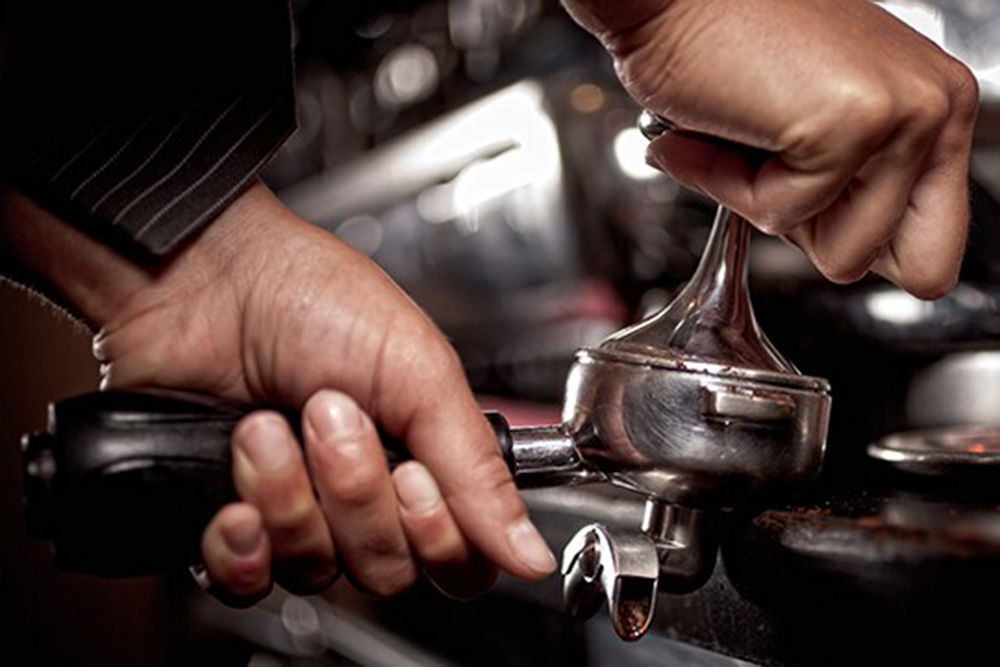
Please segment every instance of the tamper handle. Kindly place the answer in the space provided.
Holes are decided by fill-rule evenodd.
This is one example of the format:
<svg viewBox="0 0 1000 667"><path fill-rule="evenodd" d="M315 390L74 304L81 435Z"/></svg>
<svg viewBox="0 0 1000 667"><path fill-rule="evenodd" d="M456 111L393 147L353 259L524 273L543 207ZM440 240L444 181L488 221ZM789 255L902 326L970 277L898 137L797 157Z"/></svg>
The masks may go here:
<svg viewBox="0 0 1000 667"><path fill-rule="evenodd" d="M723 205L719 205L713 226L697 269L681 293L662 311L642 322L614 334L601 344L601 348L689 362L711 363L798 376L798 370L778 352L760 329L753 312L748 285L749 250L751 229L747 221ZM669 130L715 143L727 143L720 139L676 128L667 120L644 110L638 121L641 132L652 140Z"/></svg>

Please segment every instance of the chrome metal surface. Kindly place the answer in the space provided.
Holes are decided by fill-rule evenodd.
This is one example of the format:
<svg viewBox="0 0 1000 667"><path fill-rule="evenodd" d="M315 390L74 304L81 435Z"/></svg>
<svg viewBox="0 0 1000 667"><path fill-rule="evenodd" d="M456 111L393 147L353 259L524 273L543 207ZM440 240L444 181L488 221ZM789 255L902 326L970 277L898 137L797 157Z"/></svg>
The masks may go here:
<svg viewBox="0 0 1000 667"><path fill-rule="evenodd" d="M829 302L831 314L839 319L841 328L851 337L867 339L897 349L913 350L925 354L947 353L962 349L995 347L1000 330L1000 289L993 285L960 283L948 295L933 301L920 300L893 285L875 283L857 287Z"/></svg>
<svg viewBox="0 0 1000 667"><path fill-rule="evenodd" d="M645 138L652 140L666 132L676 128L670 121L650 112L649 110L642 110L639 116L637 123L639 130Z"/></svg>
<svg viewBox="0 0 1000 667"><path fill-rule="evenodd" d="M985 471L1000 470L1000 426L956 426L914 431L890 435L870 445L867 450L870 457L890 464L906 472L927 475L953 475L972 472L981 473Z"/></svg>
<svg viewBox="0 0 1000 667"><path fill-rule="evenodd" d="M359 610L318 596L296 597L277 587L265 599L248 609L235 610L204 594L192 599L191 615L198 625L238 638L259 649L272 660L264 664L354 664L375 667L449 667L454 663L432 652L416 641L396 633L362 615Z"/></svg>
<svg viewBox="0 0 1000 667"><path fill-rule="evenodd" d="M818 473L825 444L830 405L829 385L825 380L804 376L777 352L757 325L749 298L746 260L749 231L747 223L721 206L716 223L699 267L689 284L670 305L646 321L613 335L595 349L581 351L567 381L562 422L584 461L603 471L614 484L667 501L695 507L730 505L748 494L763 492L775 486L808 482Z"/></svg>
<svg viewBox="0 0 1000 667"><path fill-rule="evenodd" d="M799 375L797 369L774 348L760 329L754 316L747 285L747 258L751 227L739 216L720 205L712 232L695 274L678 297L655 316L613 335L601 344L600 349L606 352L619 351L651 357L714 363L730 367L769 371L781 374Z"/></svg>
<svg viewBox="0 0 1000 667"><path fill-rule="evenodd" d="M786 396L764 391L755 393L731 388L704 387L702 391L702 414L706 419L727 420L739 420L763 422L775 422L790 421L795 416L795 403Z"/></svg>
<svg viewBox="0 0 1000 667"><path fill-rule="evenodd" d="M561 426L518 427L511 430L513 456L515 463L515 474L520 488L559 486L605 481L605 476L597 470L583 464L574 442Z"/></svg>
<svg viewBox="0 0 1000 667"><path fill-rule="evenodd" d="M716 561L717 541L712 525L711 513L704 510L694 509L647 499L641 530L652 539L656 547L660 563L659 574L659 586L662 591L672 593L687 593L698 589L710 578Z"/></svg>
<svg viewBox="0 0 1000 667"><path fill-rule="evenodd" d="M980 82L983 102L995 104L1000 97L1000 6L992 0L879 0L880 5L942 47L969 67Z"/></svg>
<svg viewBox="0 0 1000 667"><path fill-rule="evenodd" d="M652 317L610 336L596 348L580 351L568 378L563 413L563 428L574 443L583 461L606 474L613 484L666 501L693 507L727 505L775 486L808 482L818 473L825 444L830 405L829 386L826 380L804 376L772 346L758 325L750 301L747 279L750 227L741 217L721 205L696 273L675 300ZM645 111L639 122L642 132L651 139L671 127L668 122Z"/></svg>
<svg viewBox="0 0 1000 667"><path fill-rule="evenodd" d="M662 369L652 366L606 360L583 352L570 373L563 416L583 459L604 472L612 483L662 500L698 507L733 504L749 493L762 492L775 485L805 483L815 476L821 463L829 412L829 394L813 390L779 386L738 378ZM703 415L703 393L706 388L716 392L731 391L748 395L779 396L795 405L795 415L785 420L706 419Z"/></svg>
<svg viewBox="0 0 1000 667"><path fill-rule="evenodd" d="M626 640L638 639L650 625L659 586L675 594L697 590L712 574L718 551L709 509L732 505L776 487L810 482L819 471L826 440L830 404L829 385L824 379L805 377L772 346L755 321L747 284L749 223L720 205L709 240L694 276L673 302L647 320L612 335L594 349L581 349L568 376L561 426L511 430L516 473L520 486L533 476L552 485L600 479L648 498L641 532L615 533L599 523L586 526L569 541L563 553L564 595L570 612L578 616L592 616L606 600L615 631ZM647 113L639 122L643 133L652 139L671 125Z"/></svg>
<svg viewBox="0 0 1000 667"><path fill-rule="evenodd" d="M577 618L591 617L606 601L613 628L621 638L630 641L639 639L648 629L654 612L659 576L659 561L656 546L648 536L641 533L615 532L600 524L592 524L580 530L565 547L563 555L564 596L569 612Z"/></svg>
<svg viewBox="0 0 1000 667"><path fill-rule="evenodd" d="M1000 414L996 408L1000 403L1000 350L977 351L953 353L937 361L916 373L908 388L905 404L906 428L929 428L956 425L985 425L1000 426Z"/></svg>

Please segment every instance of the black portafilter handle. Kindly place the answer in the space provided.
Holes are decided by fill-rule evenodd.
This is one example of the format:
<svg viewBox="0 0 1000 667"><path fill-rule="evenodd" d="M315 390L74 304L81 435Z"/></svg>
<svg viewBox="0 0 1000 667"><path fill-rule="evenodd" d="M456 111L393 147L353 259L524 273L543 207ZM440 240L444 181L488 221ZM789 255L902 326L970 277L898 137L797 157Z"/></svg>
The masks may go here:
<svg viewBox="0 0 1000 667"><path fill-rule="evenodd" d="M47 432L23 437L24 496L28 531L33 538L52 540L58 568L109 577L138 576L160 573L199 561L200 535L218 509L237 498L231 474L231 435L239 420L252 409L187 395L95 391L50 404ZM498 412L486 413L509 467L513 470L512 443L508 423ZM382 437L390 466L408 457L398 441ZM297 419L287 414L290 423L297 431Z"/></svg>

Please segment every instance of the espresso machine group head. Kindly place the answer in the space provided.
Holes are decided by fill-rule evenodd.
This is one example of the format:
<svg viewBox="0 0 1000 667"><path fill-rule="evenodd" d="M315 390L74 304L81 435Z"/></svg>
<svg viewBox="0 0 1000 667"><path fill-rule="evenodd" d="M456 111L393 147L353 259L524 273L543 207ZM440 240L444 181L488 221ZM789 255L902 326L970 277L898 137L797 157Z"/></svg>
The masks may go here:
<svg viewBox="0 0 1000 667"><path fill-rule="evenodd" d="M616 531L596 523L582 528L565 547L562 560L565 599L571 614L585 618L606 604L614 629L625 640L639 639L649 628L659 590L681 594L697 589L710 577L718 550L712 515L775 489L808 483L818 474L825 445L830 405L829 384L823 379L804 376L775 350L756 323L747 288L748 223L721 206L698 269L674 301L653 316L611 336L595 348L580 349L567 380L562 420L559 425L510 428L500 415L489 415L505 458L520 488L603 482L647 498L644 519L633 531ZM229 435L246 409L211 405L165 396L106 393L76 397L51 406L48 432L24 437L24 469L29 531L54 542L57 564L69 569L113 576L149 573L197 557L198 536L214 512L233 497ZM655 117L644 113L641 128L651 138L671 128Z"/></svg>

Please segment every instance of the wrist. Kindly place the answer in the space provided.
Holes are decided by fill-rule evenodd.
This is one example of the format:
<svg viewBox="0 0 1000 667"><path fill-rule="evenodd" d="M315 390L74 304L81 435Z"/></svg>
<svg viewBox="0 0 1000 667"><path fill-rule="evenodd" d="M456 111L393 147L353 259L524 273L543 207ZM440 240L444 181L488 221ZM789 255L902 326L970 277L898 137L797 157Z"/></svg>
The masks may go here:
<svg viewBox="0 0 1000 667"><path fill-rule="evenodd" d="M0 197L0 243L4 258L2 270L4 277L35 290L92 327L100 326L127 295L148 280L141 267L74 227L66 223L19 192L5 188Z"/></svg>
<svg viewBox="0 0 1000 667"><path fill-rule="evenodd" d="M267 217L253 211L252 199L261 197L262 185L254 183L191 242L166 258L138 258L119 251L65 222L17 191L5 190L0 198L0 269L6 278L36 290L83 321L93 329L115 327L142 312L162 303L177 300L207 285L228 282L252 273L247 266L263 241L258 237Z"/></svg>

